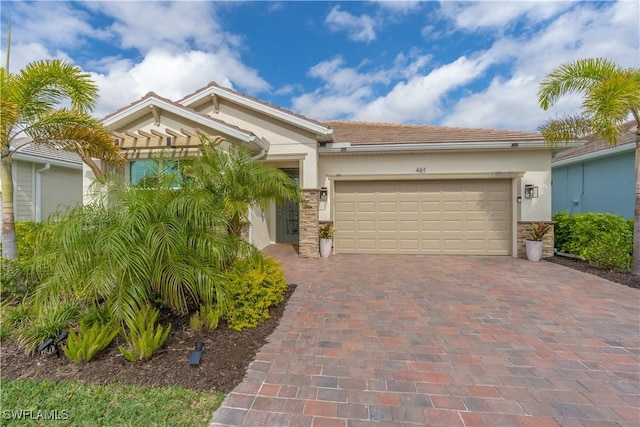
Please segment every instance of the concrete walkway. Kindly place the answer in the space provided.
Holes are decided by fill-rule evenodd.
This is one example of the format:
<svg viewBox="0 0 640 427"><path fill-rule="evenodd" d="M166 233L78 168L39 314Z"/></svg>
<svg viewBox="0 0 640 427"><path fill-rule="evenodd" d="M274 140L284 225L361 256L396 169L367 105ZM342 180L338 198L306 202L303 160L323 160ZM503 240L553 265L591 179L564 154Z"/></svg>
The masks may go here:
<svg viewBox="0 0 640 427"><path fill-rule="evenodd" d="M640 291L547 262L536 263L505 257L390 256L341 255L319 260L299 259L290 245L268 247L267 253L284 262L289 282L298 284L279 326L248 369L245 380L228 396L213 417L212 426L308 427L413 426L640 426Z"/></svg>

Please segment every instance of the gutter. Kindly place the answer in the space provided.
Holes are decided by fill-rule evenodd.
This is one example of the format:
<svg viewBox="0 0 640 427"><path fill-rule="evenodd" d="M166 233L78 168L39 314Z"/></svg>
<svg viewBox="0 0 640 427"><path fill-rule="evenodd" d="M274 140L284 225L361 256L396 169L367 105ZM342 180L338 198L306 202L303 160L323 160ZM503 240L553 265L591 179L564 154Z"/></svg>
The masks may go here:
<svg viewBox="0 0 640 427"><path fill-rule="evenodd" d="M12 158L19 161L41 164L45 165L50 164L51 166L55 166L72 169L82 169L83 167L82 162L78 163L73 163L60 160L49 159L21 153L17 152L12 153Z"/></svg>
<svg viewBox="0 0 640 427"><path fill-rule="evenodd" d="M353 145L350 143L338 143L328 144L324 147L319 147L318 152L322 154L344 153L389 152L428 151L463 150L468 150L472 149L476 150L509 149L551 149L543 141L526 140L522 141L496 142L467 142L445 143L428 143L406 144Z"/></svg>
<svg viewBox="0 0 640 427"><path fill-rule="evenodd" d="M35 191L35 198L34 202L35 202L36 217L36 221L39 222L42 220L41 205L42 203L41 198L42 194L41 183L41 178L42 180L41 174L49 170L51 166L51 163L47 163L44 167L35 171L36 176Z"/></svg>

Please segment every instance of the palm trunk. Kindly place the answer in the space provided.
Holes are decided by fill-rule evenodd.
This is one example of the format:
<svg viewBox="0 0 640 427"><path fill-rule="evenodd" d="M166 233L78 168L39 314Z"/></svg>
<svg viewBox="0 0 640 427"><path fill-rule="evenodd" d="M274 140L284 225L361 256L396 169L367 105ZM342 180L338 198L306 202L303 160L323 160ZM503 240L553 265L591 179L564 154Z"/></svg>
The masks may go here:
<svg viewBox="0 0 640 427"><path fill-rule="evenodd" d="M12 164L12 160L8 153L3 152L1 164L2 194L2 258L15 259L17 256L17 250L15 226L14 214L13 193Z"/></svg>
<svg viewBox="0 0 640 427"><path fill-rule="evenodd" d="M636 120L637 127L636 132L635 167L635 197L634 220L634 245L633 249L634 255L634 264L632 272L635 276L640 276L640 166L640 121Z"/></svg>

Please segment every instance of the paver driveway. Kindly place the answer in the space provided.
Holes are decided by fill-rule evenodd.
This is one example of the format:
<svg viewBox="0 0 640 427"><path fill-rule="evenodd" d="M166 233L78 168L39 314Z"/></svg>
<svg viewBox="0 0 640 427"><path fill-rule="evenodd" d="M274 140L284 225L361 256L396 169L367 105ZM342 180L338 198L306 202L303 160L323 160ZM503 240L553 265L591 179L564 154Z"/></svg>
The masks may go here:
<svg viewBox="0 0 640 427"><path fill-rule="evenodd" d="M283 261L290 282L298 284L280 324L251 365L243 383L227 396L221 408L214 414L212 425L299 426L404 426L427 425L462 426L640 426L640 342L639 291L547 262L536 263L505 257L468 257L341 255L319 260L299 259L290 246L272 246L266 252Z"/></svg>

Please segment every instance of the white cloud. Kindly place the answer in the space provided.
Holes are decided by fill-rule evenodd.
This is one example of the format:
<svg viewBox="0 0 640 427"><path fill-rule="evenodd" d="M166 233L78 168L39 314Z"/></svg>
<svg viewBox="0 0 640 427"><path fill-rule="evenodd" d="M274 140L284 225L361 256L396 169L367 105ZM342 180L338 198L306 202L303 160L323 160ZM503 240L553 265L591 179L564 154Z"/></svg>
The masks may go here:
<svg viewBox="0 0 640 427"><path fill-rule="evenodd" d="M412 12L414 12L419 9L421 5L421 1L411 1L389 0L373 0L370 2L377 4L380 8L393 13L406 14Z"/></svg>
<svg viewBox="0 0 640 427"><path fill-rule="evenodd" d="M339 6L335 6L326 17L325 21L328 25L329 29L333 31L346 31L350 39L356 41L363 41L368 42L373 41L376 37L374 20L369 16L365 14L357 17L347 12L341 11Z"/></svg>
<svg viewBox="0 0 640 427"><path fill-rule="evenodd" d="M573 6L574 3L566 1L488 1L462 2L446 1L441 3L441 14L453 22L457 28L470 31L475 31L488 28L493 29L502 29L512 24L518 19L525 18L528 22L533 23L544 21Z"/></svg>
<svg viewBox="0 0 640 427"><path fill-rule="evenodd" d="M453 62L432 70L429 74L416 76L396 84L390 92L374 100L353 114L353 119L371 121L428 122L438 119L442 113L441 106L441 101L450 91L470 82L482 74L490 64L483 56L473 59L462 57Z"/></svg>
<svg viewBox="0 0 640 427"><path fill-rule="evenodd" d="M534 129L548 117L576 112L580 106L580 98L575 95L564 97L549 111L541 110L537 102L537 93L540 81L554 68L564 63L585 57L605 57L613 60L624 67L637 67L640 51L639 42L640 36L637 21L640 6L635 2L619 2L603 8L588 4L582 4L558 17L543 29L528 39L504 38L496 42L489 51L496 59L507 60L512 64L512 69L494 78L488 88L461 98L443 120L443 124L455 126L476 126L519 129Z"/></svg>
<svg viewBox="0 0 640 427"><path fill-rule="evenodd" d="M232 87L236 84L250 91L265 91L270 87L258 74L256 70L247 67L227 50L216 53L210 53L199 51L191 51L178 54L161 50L152 50L139 64L121 60L111 63L106 71L101 73L93 73L93 78L100 88L101 98L94 113L98 116L103 116L134 101L150 91L154 91L160 96L175 100L213 81L225 86Z"/></svg>

